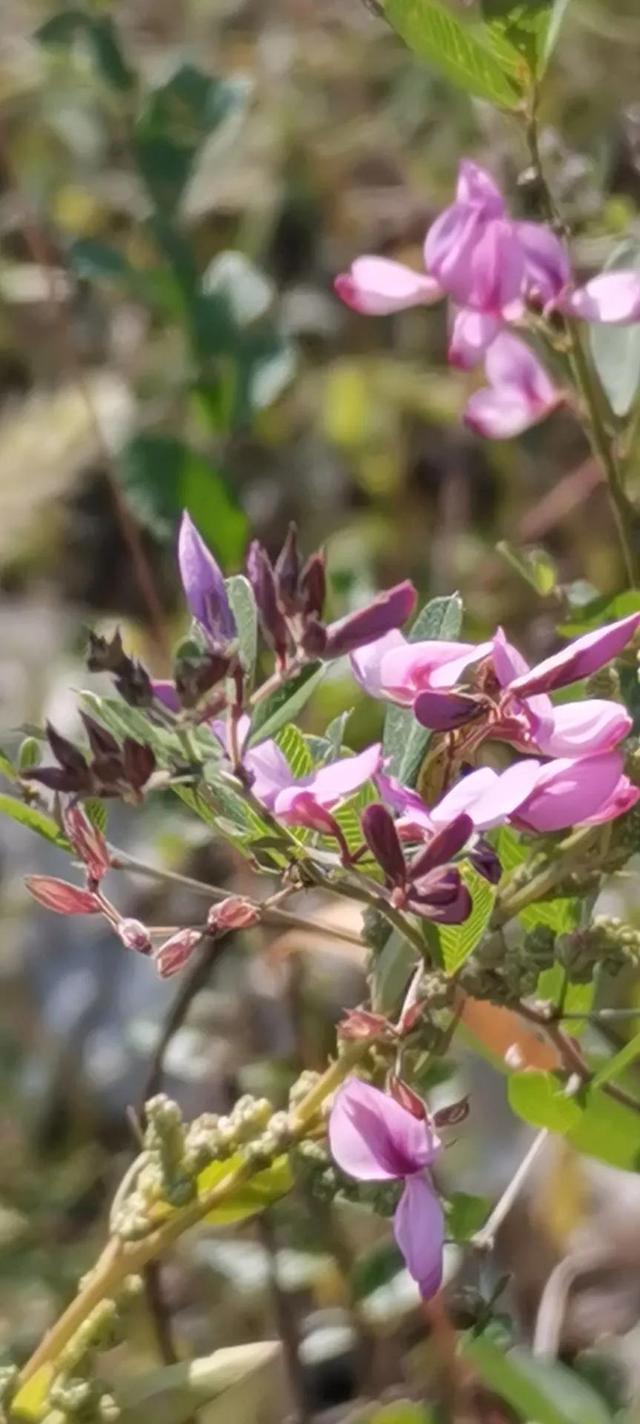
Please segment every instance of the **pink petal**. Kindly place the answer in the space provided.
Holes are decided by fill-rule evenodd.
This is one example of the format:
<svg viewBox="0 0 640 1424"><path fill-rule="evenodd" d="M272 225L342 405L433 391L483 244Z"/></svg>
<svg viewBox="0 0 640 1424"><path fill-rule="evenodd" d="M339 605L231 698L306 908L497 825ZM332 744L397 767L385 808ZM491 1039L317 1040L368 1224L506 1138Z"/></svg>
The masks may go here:
<svg viewBox="0 0 640 1424"><path fill-rule="evenodd" d="M568 254L564 245L551 229L541 224L528 222L517 222L515 227L525 260L525 290L527 299L543 307L556 300L571 281L571 268Z"/></svg>
<svg viewBox="0 0 640 1424"><path fill-rule="evenodd" d="M559 305L564 312L594 323L628 324L640 320L640 271L611 271L595 277L566 297Z"/></svg>
<svg viewBox="0 0 640 1424"><path fill-rule="evenodd" d="M487 376L491 385L497 388L514 388L532 406L551 408L558 402L558 393L546 371L525 342L508 332L502 332L492 344L488 351L485 366Z"/></svg>
<svg viewBox="0 0 640 1424"><path fill-rule="evenodd" d="M434 823L439 825L466 810L473 820L475 830L485 830L502 822L527 799L537 783L540 769L539 761L528 758L517 761L503 773L498 774L489 768L482 768L462 779L431 812Z"/></svg>
<svg viewBox="0 0 640 1424"><path fill-rule="evenodd" d="M154 696L171 712L178 713L181 707L180 701L174 683L168 680L152 680L152 687Z"/></svg>
<svg viewBox="0 0 640 1424"><path fill-rule="evenodd" d="M407 639L395 628L376 641L351 653L350 658L351 667L357 681L369 695L380 698L386 695L381 681L382 663L385 654L392 650L407 647Z"/></svg>
<svg viewBox="0 0 640 1424"><path fill-rule="evenodd" d="M585 824L589 825L602 823L614 819L630 810L640 800L640 789L632 784L626 775L622 775L611 796L600 808L594 816L588 818Z"/></svg>
<svg viewBox="0 0 640 1424"><path fill-rule="evenodd" d="M424 253L425 267L444 290L462 306L479 304L469 302L469 293L473 284L473 254L488 224L494 221L483 212L481 208L462 203L455 203L443 211L430 228L425 241Z"/></svg>
<svg viewBox="0 0 640 1424"><path fill-rule="evenodd" d="M403 264L385 258L373 256L363 256L354 261L349 272L339 275L335 281L335 289L339 297L349 306L365 315L385 315L420 304L431 304L443 297L443 292L433 278L418 273Z"/></svg>
<svg viewBox="0 0 640 1424"><path fill-rule="evenodd" d="M510 319L516 319L523 309L520 301L525 269L523 252L518 241L514 225L508 221L502 219L488 222L475 243L470 257L468 285L464 304L495 316L506 316Z"/></svg>
<svg viewBox="0 0 640 1424"><path fill-rule="evenodd" d="M617 751L584 759L563 758L552 761L541 768L535 789L523 802L513 816L513 825L544 833L561 830L599 816L616 791L622 772L622 757Z"/></svg>
<svg viewBox="0 0 640 1424"><path fill-rule="evenodd" d="M380 673L381 684L386 695L403 704L411 704L417 692L435 685L433 678L436 671L448 663L454 666L453 684L458 680L460 663L465 667L468 663L476 660L477 646L473 644L432 640L420 642L410 643L405 642L403 646L392 649L383 656Z"/></svg>
<svg viewBox="0 0 640 1424"><path fill-rule="evenodd" d="M380 743L376 743L354 756L340 759L320 769L307 781L307 786L321 805L329 808L358 789L375 776L380 768L382 757L382 748Z"/></svg>
<svg viewBox="0 0 640 1424"><path fill-rule="evenodd" d="M444 1232L444 1221L442 1207L430 1181L423 1176L415 1175L408 1178L394 1217L394 1234L411 1276L417 1281L424 1299L430 1299L439 1289L442 1279Z"/></svg>
<svg viewBox="0 0 640 1424"><path fill-rule="evenodd" d="M469 398L463 414L464 423L477 434L486 439L499 440L514 438L546 417L547 412L530 406L512 388L500 392L486 388L475 393Z"/></svg>
<svg viewBox="0 0 640 1424"><path fill-rule="evenodd" d="M529 696L532 692L547 691L561 687L592 674L619 654L631 638L640 624L640 613L635 613L597 630L587 633L556 654L543 661L529 672L516 678L511 684L511 691Z"/></svg>
<svg viewBox="0 0 640 1424"><path fill-rule="evenodd" d="M582 701L569 703L553 708L543 727L536 732L536 747L546 755L554 757L577 757L607 752L613 749L630 731L632 722L624 707L615 702L602 699L589 699Z"/></svg>
<svg viewBox="0 0 640 1424"><path fill-rule="evenodd" d="M461 644L457 646L462 650L458 656L450 658L434 669L430 679L430 687L437 689L449 688L454 686L463 679L467 669L481 661L491 653L491 642L487 642L473 646L473 651L470 656L466 650L468 645Z"/></svg>
<svg viewBox="0 0 640 1424"><path fill-rule="evenodd" d="M375 779L384 802L404 818L410 818L412 824L422 831L433 831L433 825L426 806L418 792L409 788L403 787L397 779L380 772Z"/></svg>
<svg viewBox="0 0 640 1424"><path fill-rule="evenodd" d="M246 752L244 759L245 766L254 776L252 787L253 794L269 809L273 809L278 795L286 788L291 787L294 780L291 770L285 756L273 740L267 740Z"/></svg>
<svg viewBox="0 0 640 1424"><path fill-rule="evenodd" d="M505 213L505 205L503 196L496 182L486 170L472 160L464 159L459 164L456 192L456 202L460 204L469 204L481 207L489 217L502 217Z"/></svg>
<svg viewBox="0 0 640 1424"><path fill-rule="evenodd" d="M286 824L300 826L330 837L339 837L339 827L330 812L317 799L311 791L301 788L299 784L290 787L277 795L274 810L279 819Z"/></svg>
<svg viewBox="0 0 640 1424"><path fill-rule="evenodd" d="M500 329L500 319L466 307L456 312L453 323L448 348L448 362L462 371L472 369L481 361L488 347Z"/></svg>
<svg viewBox="0 0 640 1424"><path fill-rule="evenodd" d="M508 641L502 627L498 627L494 636L492 644L492 660L497 679L501 687L508 687L514 678L524 674L529 671L529 666L517 648Z"/></svg>
<svg viewBox="0 0 640 1424"><path fill-rule="evenodd" d="M337 1094L330 1113L328 1135L331 1152L339 1167L357 1180L388 1180L399 1179L422 1170L432 1162L440 1145L437 1137L431 1130L426 1120L418 1118L386 1094L356 1078L349 1078Z"/></svg>

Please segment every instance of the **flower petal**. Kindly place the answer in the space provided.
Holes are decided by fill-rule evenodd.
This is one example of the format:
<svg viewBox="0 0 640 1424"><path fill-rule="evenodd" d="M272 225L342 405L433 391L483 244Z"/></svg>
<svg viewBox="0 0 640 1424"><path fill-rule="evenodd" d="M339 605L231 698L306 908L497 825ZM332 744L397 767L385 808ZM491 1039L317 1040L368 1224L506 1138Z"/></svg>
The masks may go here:
<svg viewBox="0 0 640 1424"><path fill-rule="evenodd" d="M624 707L618 703L602 699L588 699L581 701L568 703L553 708L543 727L538 729L535 735L537 749L551 757L576 757L603 753L611 750L630 732L632 721Z"/></svg>
<svg viewBox="0 0 640 1424"><path fill-rule="evenodd" d="M552 230L543 224L528 222L517 222L515 227L525 260L525 290L527 299L545 307L556 300L568 285L571 279L571 265L565 246Z"/></svg>
<svg viewBox="0 0 640 1424"><path fill-rule="evenodd" d="M444 1219L441 1204L430 1181L423 1176L416 1175L408 1178L394 1217L394 1234L411 1276L417 1281L424 1299L430 1299L438 1290L442 1282L444 1230Z"/></svg>
<svg viewBox="0 0 640 1424"><path fill-rule="evenodd" d="M375 743L355 756L343 758L321 768L305 783L319 803L328 808L358 789L377 774L380 768L382 757L382 748L380 743Z"/></svg>
<svg viewBox="0 0 640 1424"><path fill-rule="evenodd" d="M225 642L233 640L236 635L236 628L226 591L224 578L216 561L204 542L186 510L182 515L178 544L178 558L181 578L188 605L193 616L215 640Z"/></svg>
<svg viewBox="0 0 640 1424"><path fill-rule="evenodd" d="M609 271L595 277L566 297L559 305L567 313L593 323L629 324L640 320L640 271Z"/></svg>
<svg viewBox="0 0 640 1424"><path fill-rule="evenodd" d="M439 1148L439 1141L426 1120L417 1118L386 1094L354 1077L347 1080L336 1096L330 1113L328 1134L331 1153L341 1169L358 1180L388 1180L399 1179L421 1170L432 1162Z"/></svg>
<svg viewBox="0 0 640 1424"><path fill-rule="evenodd" d="M393 260L375 256L362 256L354 261L347 273L340 274L335 281L335 289L338 295L348 306L365 315L385 315L421 304L428 305L438 301L444 294L434 279Z"/></svg>
<svg viewBox="0 0 640 1424"><path fill-rule="evenodd" d="M618 751L586 759L560 758L542 766L534 789L518 808L512 819L516 826L544 833L565 829L599 816L617 791L622 773L623 761Z"/></svg>
<svg viewBox="0 0 640 1424"><path fill-rule="evenodd" d="M453 788L431 812L434 823L439 825L465 810L471 816L476 830L483 830L499 824L524 802L537 784L541 762L528 758L519 760L500 775L488 768L482 768L466 777Z"/></svg>
<svg viewBox="0 0 640 1424"><path fill-rule="evenodd" d="M397 648L405 648L408 642L396 628L377 640L356 650L350 654L351 668L358 683L370 696L382 698L385 694L381 679L383 657L386 653Z"/></svg>
<svg viewBox="0 0 640 1424"><path fill-rule="evenodd" d="M334 658L348 654L368 644L377 642L388 633L407 621L415 608L417 593L411 581L407 580L382 592L368 604L328 626L323 656L327 658Z"/></svg>
<svg viewBox="0 0 640 1424"><path fill-rule="evenodd" d="M613 623L584 635L512 682L510 691L527 696L535 692L546 692L566 685L592 674L619 654L633 635L640 624L640 613L635 613Z"/></svg>
<svg viewBox="0 0 640 1424"><path fill-rule="evenodd" d="M456 192L456 202L460 204L471 204L482 208L489 217L501 217L505 215L505 204L503 196L496 182L487 171L473 160L463 159L459 165Z"/></svg>
<svg viewBox="0 0 640 1424"><path fill-rule="evenodd" d="M448 351L448 360L451 365L462 370L472 369L482 360L489 346L500 330L500 321L498 317L468 308L462 308L455 313L450 335Z"/></svg>
<svg viewBox="0 0 640 1424"><path fill-rule="evenodd" d="M294 777L284 754L273 740L267 740L244 753L244 764L254 777L252 788L253 794L270 810L274 809L277 795L294 784ZM302 783L297 783L299 790Z"/></svg>
<svg viewBox="0 0 640 1424"><path fill-rule="evenodd" d="M622 775L610 797L606 800L597 813L590 817L583 823L588 825L599 824L614 819L630 810L640 800L640 789L632 784L626 775Z"/></svg>

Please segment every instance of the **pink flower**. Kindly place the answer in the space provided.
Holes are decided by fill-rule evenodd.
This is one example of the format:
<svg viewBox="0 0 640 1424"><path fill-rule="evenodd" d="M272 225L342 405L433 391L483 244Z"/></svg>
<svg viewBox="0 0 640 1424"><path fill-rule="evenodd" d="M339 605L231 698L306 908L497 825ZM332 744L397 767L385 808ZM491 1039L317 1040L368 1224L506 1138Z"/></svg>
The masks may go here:
<svg viewBox="0 0 640 1424"><path fill-rule="evenodd" d="M533 789L521 803L511 819L517 827L542 833L550 833L577 824L598 824L615 818L635 805L640 796L640 789L633 786L623 772L623 761L619 752L613 752L591 757L586 761L567 758L556 759L541 767Z"/></svg>
<svg viewBox="0 0 640 1424"><path fill-rule="evenodd" d="M243 756L244 765L253 776L252 793L280 820L287 824L300 825L332 835L329 812L376 775L381 763L381 744L374 744L356 756L341 758L301 778L295 778L284 755L274 741L267 741L249 750Z"/></svg>
<svg viewBox="0 0 640 1424"><path fill-rule="evenodd" d="M357 681L371 695L385 698L403 705L411 706L420 692L454 687L461 680L466 669L486 657L491 650L491 643L477 644L436 640L409 642L397 631L350 655L351 666Z"/></svg>
<svg viewBox="0 0 640 1424"><path fill-rule="evenodd" d="M443 1212L428 1172L440 1148L440 1142L426 1117L417 1117L389 1096L356 1078L350 1078L336 1095L329 1119L329 1144L335 1161L345 1173L359 1181L404 1181L404 1189L394 1217L394 1234L409 1271L418 1284L423 1298L430 1299L441 1285L444 1232Z"/></svg>
<svg viewBox="0 0 640 1424"><path fill-rule="evenodd" d="M385 315L421 304L429 305L442 298L443 292L434 280L396 261L374 256L362 256L354 261L348 273L340 274L335 280L335 290L345 304L364 315Z"/></svg>
<svg viewBox="0 0 640 1424"><path fill-rule="evenodd" d="M483 438L497 439L512 438L544 419L562 404L565 398L563 392L556 388L544 368L522 340L506 332L501 332L491 343L485 357L485 372L490 385L472 394L465 407L464 422Z"/></svg>

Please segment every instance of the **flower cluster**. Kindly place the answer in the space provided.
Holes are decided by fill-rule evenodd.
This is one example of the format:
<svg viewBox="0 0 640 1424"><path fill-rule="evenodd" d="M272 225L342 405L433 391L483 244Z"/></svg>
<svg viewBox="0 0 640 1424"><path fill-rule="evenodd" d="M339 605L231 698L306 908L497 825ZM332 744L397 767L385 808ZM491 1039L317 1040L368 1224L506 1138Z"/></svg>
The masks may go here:
<svg viewBox="0 0 640 1424"><path fill-rule="evenodd" d="M465 421L482 436L498 439L514 436L547 416L565 400L565 393L557 388L535 355L511 329L553 320L554 314L595 323L629 324L640 320L640 273L632 269L604 273L577 287L574 281L568 252L562 240L545 224L514 220L508 213L502 193L486 170L468 159L461 162L455 200L431 225L424 243L425 273L418 273L396 261L373 256L357 257L349 271L336 278L336 291L349 306L366 315L390 314L416 305L430 305L446 297L452 302L449 349L449 362L466 371L484 360L488 386L472 394L466 408Z"/></svg>

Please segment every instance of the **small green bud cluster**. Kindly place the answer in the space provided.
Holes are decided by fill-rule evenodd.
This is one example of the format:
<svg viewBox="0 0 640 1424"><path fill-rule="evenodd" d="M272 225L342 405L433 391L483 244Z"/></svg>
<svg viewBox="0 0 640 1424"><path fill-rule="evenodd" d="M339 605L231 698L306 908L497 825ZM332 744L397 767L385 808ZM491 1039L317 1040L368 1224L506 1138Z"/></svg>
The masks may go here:
<svg viewBox="0 0 640 1424"><path fill-rule="evenodd" d="M104 1381L95 1375L96 1355L121 1342L125 1337L127 1309L142 1293L142 1279L136 1275L129 1275L123 1283L118 1301L108 1298L96 1305L69 1341L58 1358L57 1371L49 1390L47 1402L48 1409L59 1411L75 1424L117 1424L120 1414L120 1408Z"/></svg>
<svg viewBox="0 0 640 1424"><path fill-rule="evenodd" d="M116 1212L114 1228L122 1239L135 1240L149 1233L158 1222L158 1206L183 1207L197 1197L199 1176L211 1163L227 1161L242 1149L244 1158L255 1167L266 1166L290 1145L292 1133L289 1115L283 1112L274 1112L269 1100L245 1095L236 1102L229 1115L204 1113L186 1125L177 1104L164 1095L158 1095L146 1105L147 1126L140 1170L133 1188Z"/></svg>
<svg viewBox="0 0 640 1424"><path fill-rule="evenodd" d="M321 1075L317 1072L313 1070L303 1070L290 1088L289 1095L289 1106L292 1111L296 1110L304 1099L317 1085L320 1079Z"/></svg>
<svg viewBox="0 0 640 1424"><path fill-rule="evenodd" d="M460 981L466 991L476 997L500 1004L510 1004L535 993L540 973L554 963L555 934L545 926L537 926L527 933L520 944L508 945L500 933L487 936L463 969Z"/></svg>
<svg viewBox="0 0 640 1424"><path fill-rule="evenodd" d="M585 696L591 697L622 701L620 678L615 662L601 668L587 678L585 685Z"/></svg>
<svg viewBox="0 0 640 1424"><path fill-rule="evenodd" d="M595 918L591 926L560 937L556 950L558 960L566 970L570 979L576 982L588 982L591 978L596 965L603 965L611 972L616 972L627 962L640 965L640 930L626 924L618 918L600 916Z"/></svg>
<svg viewBox="0 0 640 1424"><path fill-rule="evenodd" d="M369 1206L380 1215L392 1216L399 1199L401 1188L397 1182L384 1183L358 1182L345 1175L334 1162L324 1142L305 1139L294 1147L291 1160L295 1176L311 1197L328 1205L338 1198Z"/></svg>

